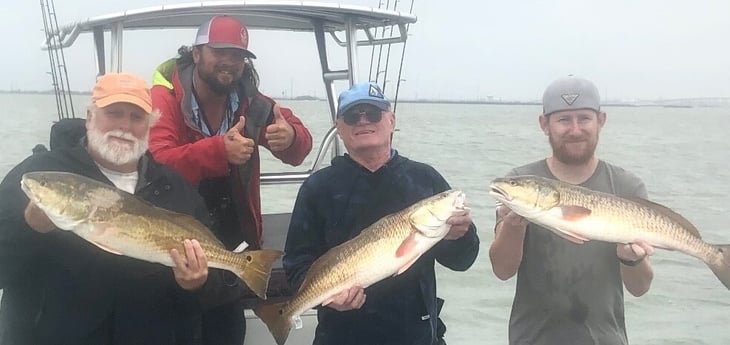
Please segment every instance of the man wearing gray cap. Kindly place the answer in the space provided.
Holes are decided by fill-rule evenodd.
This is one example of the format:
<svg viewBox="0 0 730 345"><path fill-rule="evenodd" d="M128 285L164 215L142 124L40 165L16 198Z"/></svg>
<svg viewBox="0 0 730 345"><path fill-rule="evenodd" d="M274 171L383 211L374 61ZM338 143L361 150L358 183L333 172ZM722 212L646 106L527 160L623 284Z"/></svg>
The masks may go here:
<svg viewBox="0 0 730 345"><path fill-rule="evenodd" d="M490 249L490 257L494 274L504 281L517 274L517 286L509 325L509 344L554 345L560 344L623 345L628 344L624 320L623 286L637 298L647 292L651 284L653 272L647 256L653 254L653 248L644 242L627 245L596 241L577 245L531 223L507 208L499 206L497 210L494 241ZM643 181L630 172L596 157L595 153L600 131L606 120L606 113L600 109L599 91L591 81L569 75L555 81L546 88L543 98L543 113L539 117L540 127L549 140L553 153L550 157L512 169L507 176L536 175L555 179L623 197L647 198L647 192Z"/></svg>

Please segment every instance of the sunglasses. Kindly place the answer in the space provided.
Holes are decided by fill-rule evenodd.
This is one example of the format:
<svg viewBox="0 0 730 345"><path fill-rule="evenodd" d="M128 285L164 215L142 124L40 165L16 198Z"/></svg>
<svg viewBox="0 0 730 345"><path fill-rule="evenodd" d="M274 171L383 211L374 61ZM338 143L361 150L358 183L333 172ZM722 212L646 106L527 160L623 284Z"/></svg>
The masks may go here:
<svg viewBox="0 0 730 345"><path fill-rule="evenodd" d="M343 121L348 125L355 125L360 119L362 115L365 115L368 122L373 123L377 123L381 121L382 117L382 110L375 108L368 108L366 109L355 109L348 111L342 115Z"/></svg>

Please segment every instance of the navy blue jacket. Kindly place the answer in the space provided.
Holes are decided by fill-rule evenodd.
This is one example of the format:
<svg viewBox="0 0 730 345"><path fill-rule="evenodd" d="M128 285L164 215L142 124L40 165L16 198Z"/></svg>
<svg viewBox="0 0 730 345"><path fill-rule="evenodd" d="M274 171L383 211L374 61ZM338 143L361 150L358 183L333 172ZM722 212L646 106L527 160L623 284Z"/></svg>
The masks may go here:
<svg viewBox="0 0 730 345"><path fill-rule="evenodd" d="M423 199L449 189L449 185L437 171L428 165L409 160L393 151L393 156L386 165L373 173L362 167L347 155L334 158L331 166L318 171L308 178L301 187L294 207L285 248L283 264L289 283L297 290L312 263L329 249L356 236L360 231L384 216L394 213ZM405 344L432 345L436 340L436 328L438 317L434 261L454 270L463 272L472 265L478 254L479 240L473 223L468 232L458 240L443 240L426 253L408 270L400 275L383 280L366 289L367 300L361 309L344 312L325 307L318 309L319 324L315 334L315 344L370 344Z"/></svg>
<svg viewBox="0 0 730 345"><path fill-rule="evenodd" d="M241 293L223 285L221 271L210 269L208 280L202 289L192 294L177 285L171 268L105 252L69 231L56 230L44 235L32 230L25 222L23 215L28 199L20 188L20 180L24 172L46 170L74 172L106 183L113 184L100 171L82 145L34 154L9 172L0 185L0 286L3 290L2 303L0 307L0 345L47 344L195 344L200 342L200 315L203 310L237 297ZM140 162L140 180L135 194L157 206L193 216L205 224L209 224L209 217L201 197L178 173L157 163L147 154Z"/></svg>

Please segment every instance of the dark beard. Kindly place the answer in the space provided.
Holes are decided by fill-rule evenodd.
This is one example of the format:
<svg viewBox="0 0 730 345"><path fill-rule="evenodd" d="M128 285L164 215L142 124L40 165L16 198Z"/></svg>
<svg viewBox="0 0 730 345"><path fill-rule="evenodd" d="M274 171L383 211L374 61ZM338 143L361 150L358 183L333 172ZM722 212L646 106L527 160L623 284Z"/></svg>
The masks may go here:
<svg viewBox="0 0 730 345"><path fill-rule="evenodd" d="M233 90L235 85L238 81L235 81L229 85L225 85L221 83L217 80L213 74L202 73L198 70L199 77L206 83L211 91L217 95L221 96L225 96L229 94Z"/></svg>
<svg viewBox="0 0 730 345"><path fill-rule="evenodd" d="M566 142L560 146L555 142L552 137L549 137L549 141L553 152L553 156L559 161L567 165L581 165L586 163L590 161L594 155L597 145L597 137L595 142L592 143L592 146L580 154L577 155L569 153L565 147Z"/></svg>

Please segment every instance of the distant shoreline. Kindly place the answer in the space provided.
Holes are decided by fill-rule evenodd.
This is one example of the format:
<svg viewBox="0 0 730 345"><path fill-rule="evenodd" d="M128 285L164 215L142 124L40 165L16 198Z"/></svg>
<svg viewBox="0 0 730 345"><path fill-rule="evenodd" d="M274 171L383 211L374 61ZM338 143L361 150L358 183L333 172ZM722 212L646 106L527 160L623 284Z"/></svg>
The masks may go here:
<svg viewBox="0 0 730 345"><path fill-rule="evenodd" d="M707 107L725 107L730 105L730 99L721 98L720 104L703 104L702 99L666 100L646 100L638 102L624 102L610 101L602 105L609 107L655 107L678 108ZM518 101L474 100L423 99L399 99L397 103L428 104L460 104L483 105L511 105L540 106L542 102L536 101ZM0 94L25 94L48 95L55 95L54 90L0 90ZM304 95L291 98L285 97L276 97L276 99L285 100L327 101L325 99L314 96ZM74 95L91 95L91 91L71 91L67 94Z"/></svg>
<svg viewBox="0 0 730 345"><path fill-rule="evenodd" d="M46 91L40 90L0 90L0 94L40 94L55 95L55 91L51 90L44 90ZM68 91L67 94L76 95L91 95L91 91Z"/></svg>

